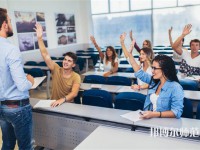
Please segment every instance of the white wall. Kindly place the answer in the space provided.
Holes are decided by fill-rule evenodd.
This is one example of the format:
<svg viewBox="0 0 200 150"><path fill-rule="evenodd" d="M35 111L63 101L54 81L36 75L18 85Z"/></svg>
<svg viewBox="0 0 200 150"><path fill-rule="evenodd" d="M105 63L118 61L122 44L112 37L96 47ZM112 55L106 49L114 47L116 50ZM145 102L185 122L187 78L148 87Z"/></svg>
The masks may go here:
<svg viewBox="0 0 200 150"><path fill-rule="evenodd" d="M62 54L68 51L75 51L79 49L86 49L88 48L89 36L91 34L92 30L91 23L92 25L90 2L90 0L7 0L3 0L4 2L0 0L3 5L6 6L10 15L11 16L14 34L13 40L14 44L18 45L18 41L15 22L14 11L40 12L44 12L45 14L46 28L48 43L48 50L51 55L58 56L62 56ZM64 46L61 47L57 45L57 37L55 21L55 13L71 13L75 14L76 32L77 39L77 43ZM32 60L37 61L41 61L42 59L40 55L39 50L31 50L33 51L22 52L23 57L24 61Z"/></svg>

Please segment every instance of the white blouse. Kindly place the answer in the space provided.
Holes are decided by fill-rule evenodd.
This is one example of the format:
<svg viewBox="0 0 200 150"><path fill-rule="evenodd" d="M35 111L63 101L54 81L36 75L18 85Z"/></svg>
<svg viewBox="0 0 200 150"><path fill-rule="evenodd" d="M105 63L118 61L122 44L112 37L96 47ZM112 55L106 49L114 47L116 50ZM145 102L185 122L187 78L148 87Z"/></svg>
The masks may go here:
<svg viewBox="0 0 200 150"><path fill-rule="evenodd" d="M104 72L107 72L113 69L113 67L111 61L108 61L106 65L106 56L104 56L103 62L104 68ZM116 57L114 61L116 63L117 62L118 64L118 58Z"/></svg>
<svg viewBox="0 0 200 150"><path fill-rule="evenodd" d="M159 96L160 95L157 95L154 93L150 95L150 100L153 105L153 111L155 112L157 108L157 100Z"/></svg>

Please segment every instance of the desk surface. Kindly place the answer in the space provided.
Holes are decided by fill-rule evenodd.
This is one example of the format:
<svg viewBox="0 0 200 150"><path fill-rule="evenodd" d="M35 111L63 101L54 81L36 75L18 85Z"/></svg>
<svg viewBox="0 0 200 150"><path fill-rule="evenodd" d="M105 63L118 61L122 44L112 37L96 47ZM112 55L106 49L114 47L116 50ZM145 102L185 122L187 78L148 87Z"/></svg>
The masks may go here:
<svg viewBox="0 0 200 150"><path fill-rule="evenodd" d="M103 120L118 123L129 125L133 125L133 122L122 117L120 115L130 112L131 111L126 110L112 109L100 107L91 106L87 105L76 104L72 103L65 103L57 107L51 108L52 107L46 108L37 108L37 109L45 111L47 111L64 114L76 116L86 118L90 118L92 119ZM31 105L33 106L40 100L32 98L31 98L30 101Z"/></svg>
<svg viewBox="0 0 200 150"><path fill-rule="evenodd" d="M130 78L135 78L135 77L134 73L119 72L115 73L109 76L120 76ZM95 75L104 76L102 75L106 73L107 72L94 71L89 71L87 72L81 75L83 75L84 76L91 75Z"/></svg>
<svg viewBox="0 0 200 150"><path fill-rule="evenodd" d="M107 91L111 93L117 93L117 92L121 87L122 86L112 85L98 84L99 85L101 86L101 90L103 90ZM85 90L93 89L90 87L93 85L98 85L96 84L85 83L81 83L81 85L80 89Z"/></svg>
<svg viewBox="0 0 200 150"><path fill-rule="evenodd" d="M197 142L179 139L172 138L168 137L152 137L149 135L142 133L132 132L122 129L116 128L112 128L100 126L94 131L82 142L74 149L77 150L87 150L92 149L90 150L99 149L106 149L104 150L113 149L155 149L166 149L164 150L169 149L167 150L174 149L178 149L176 148L183 150L188 149L198 149L200 148L200 144Z"/></svg>
<svg viewBox="0 0 200 150"><path fill-rule="evenodd" d="M196 128L198 129L198 133L196 134L200 135L200 120L194 119L183 118L179 119L173 118L152 118L150 119L142 120L134 122L134 125L138 126L152 128L150 127L157 128L169 128L186 129L191 130Z"/></svg>

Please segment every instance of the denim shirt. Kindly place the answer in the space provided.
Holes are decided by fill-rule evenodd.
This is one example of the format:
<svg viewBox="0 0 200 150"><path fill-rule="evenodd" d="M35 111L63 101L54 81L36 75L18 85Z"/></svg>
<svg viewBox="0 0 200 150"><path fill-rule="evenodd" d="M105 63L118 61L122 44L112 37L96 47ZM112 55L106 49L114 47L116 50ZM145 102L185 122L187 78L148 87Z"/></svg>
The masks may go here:
<svg viewBox="0 0 200 150"><path fill-rule="evenodd" d="M29 91L28 91L31 87L32 85L30 81L28 81L24 72L23 67L21 55L19 48L11 44L6 38L0 37L0 101L9 100L17 100L24 99L29 97Z"/></svg>
<svg viewBox="0 0 200 150"><path fill-rule="evenodd" d="M178 83L174 81L171 81L167 80L161 89L159 96L157 100L157 107L156 111L159 112L169 111L171 110L177 118L180 118L182 114L183 110L183 104L184 94L182 86ZM156 92L156 90L159 84L153 88L148 90L148 93L145 102L144 106L144 110L153 110L153 106L150 100L150 95ZM150 83L151 79L152 76L148 74L141 69L137 72L135 72L135 76L144 82L148 84ZM152 84L150 86L151 88L154 84L154 82L153 81Z"/></svg>

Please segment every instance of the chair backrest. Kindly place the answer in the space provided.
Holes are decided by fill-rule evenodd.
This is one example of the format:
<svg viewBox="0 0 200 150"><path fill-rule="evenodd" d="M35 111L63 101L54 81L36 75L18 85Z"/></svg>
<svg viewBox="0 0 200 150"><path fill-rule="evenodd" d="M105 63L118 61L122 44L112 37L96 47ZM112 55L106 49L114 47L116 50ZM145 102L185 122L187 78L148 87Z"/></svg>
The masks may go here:
<svg viewBox="0 0 200 150"><path fill-rule="evenodd" d="M110 76L112 77L108 77L106 84L114 85L118 85L131 86L132 81L131 83L131 81L132 80L126 77L118 76Z"/></svg>
<svg viewBox="0 0 200 150"><path fill-rule="evenodd" d="M138 93L130 92L121 92L123 93L119 93L115 98L115 108L118 109L128 110L132 110L134 111L139 109L143 110L145 100L146 96L142 94Z"/></svg>
<svg viewBox="0 0 200 150"><path fill-rule="evenodd" d="M192 103L190 99L184 98L184 101L183 106L184 104L183 112L181 117L188 118L193 118L193 108Z"/></svg>
<svg viewBox="0 0 200 150"><path fill-rule="evenodd" d="M45 75L43 71L41 70L43 69L37 68L33 68L29 70L28 73L32 75L34 77L41 77Z"/></svg>
<svg viewBox="0 0 200 150"><path fill-rule="evenodd" d="M106 83L106 79L102 76L94 75L88 75L87 77L86 75L83 81L83 83L90 83L101 84L105 84Z"/></svg>
<svg viewBox="0 0 200 150"><path fill-rule="evenodd" d="M122 60L121 59L120 64L129 64L127 60Z"/></svg>
<svg viewBox="0 0 200 150"><path fill-rule="evenodd" d="M112 95L108 92L103 90L91 89L89 90L87 90L83 92L82 103L82 104L96 106L102 107L113 108L112 101Z"/></svg>
<svg viewBox="0 0 200 150"><path fill-rule="evenodd" d="M41 62L40 63L39 61L38 66L47 66L45 62L43 61Z"/></svg>
<svg viewBox="0 0 200 150"><path fill-rule="evenodd" d="M196 119L199 119L200 121L200 103L198 103L196 114Z"/></svg>
<svg viewBox="0 0 200 150"><path fill-rule="evenodd" d="M36 66L38 65L37 62L33 61L28 61L23 65Z"/></svg>
<svg viewBox="0 0 200 150"><path fill-rule="evenodd" d="M195 81L187 79L183 79L179 80L179 81L184 90L187 90L198 91L198 83Z"/></svg>

